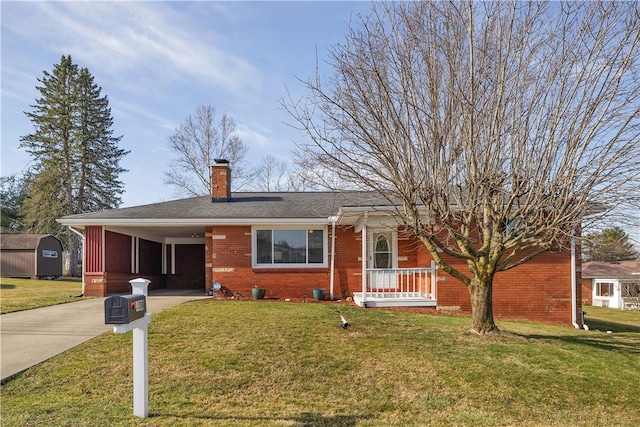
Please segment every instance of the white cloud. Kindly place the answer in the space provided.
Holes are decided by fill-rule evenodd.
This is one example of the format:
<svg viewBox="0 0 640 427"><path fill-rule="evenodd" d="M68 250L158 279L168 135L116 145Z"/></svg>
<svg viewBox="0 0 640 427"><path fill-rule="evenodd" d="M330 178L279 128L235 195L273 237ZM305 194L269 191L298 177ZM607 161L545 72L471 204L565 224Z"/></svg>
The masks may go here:
<svg viewBox="0 0 640 427"><path fill-rule="evenodd" d="M2 67L2 85L1 89L3 98L10 98L21 101L25 99L33 99L37 93L35 87L37 83L36 79L31 75L22 71L8 67Z"/></svg>
<svg viewBox="0 0 640 427"><path fill-rule="evenodd" d="M130 121L144 124L144 127L150 128L155 130L162 129L172 132L180 125L175 122L150 111L146 107L121 100L111 101L112 112L114 116L119 116L125 118Z"/></svg>
<svg viewBox="0 0 640 427"><path fill-rule="evenodd" d="M268 148L270 146L270 142L269 137L262 132L255 128L249 126L237 124L237 134L240 138L250 149L251 152L255 149L263 150Z"/></svg>
<svg viewBox="0 0 640 427"><path fill-rule="evenodd" d="M168 83L173 81L195 83L238 94L258 90L260 74L250 63L222 46L223 36L213 32L214 26L198 21L196 17L181 13L179 3L115 2L26 2L4 12L3 27L35 42L46 38L50 47L73 55L76 62L103 73L123 75L123 85L131 84L130 88L140 87L142 82Z"/></svg>

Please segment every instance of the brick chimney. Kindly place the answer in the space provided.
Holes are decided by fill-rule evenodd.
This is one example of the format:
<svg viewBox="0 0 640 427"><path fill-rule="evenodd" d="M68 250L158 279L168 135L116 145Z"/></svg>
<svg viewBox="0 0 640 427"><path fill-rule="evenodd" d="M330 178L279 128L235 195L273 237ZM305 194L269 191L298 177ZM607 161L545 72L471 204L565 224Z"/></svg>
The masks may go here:
<svg viewBox="0 0 640 427"><path fill-rule="evenodd" d="M229 166L229 161L225 159L214 159L214 163L211 167L211 194L213 202L228 201L231 199L231 170Z"/></svg>

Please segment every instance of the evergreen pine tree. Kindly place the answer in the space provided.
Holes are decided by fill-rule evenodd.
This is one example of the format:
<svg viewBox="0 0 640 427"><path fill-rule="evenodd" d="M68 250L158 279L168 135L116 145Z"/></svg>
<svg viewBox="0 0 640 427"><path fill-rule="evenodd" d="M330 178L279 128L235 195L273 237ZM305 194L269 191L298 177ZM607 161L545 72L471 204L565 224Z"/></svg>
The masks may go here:
<svg viewBox="0 0 640 427"><path fill-rule="evenodd" d="M120 159L129 152L117 147L122 137L114 137L112 128L113 122L107 96L101 97L101 89L94 81L94 77L84 67L79 74L79 125L77 139L78 145L77 174L78 190L76 208L77 213L108 209L119 206L121 202L121 195L123 191L123 183L117 179L120 173L127 171L119 165Z"/></svg>
<svg viewBox="0 0 640 427"><path fill-rule="evenodd" d="M620 261L636 259L640 254L634 249L634 245L629 240L629 236L624 230L619 227L612 227L599 232L590 233L583 237L583 257L585 261L599 261L615 263L619 263Z"/></svg>
<svg viewBox="0 0 640 427"><path fill-rule="evenodd" d="M22 231L23 226L22 224L23 220L21 212L21 207L25 198L25 180L15 174L0 178L0 233L5 234L18 233Z"/></svg>
<svg viewBox="0 0 640 427"><path fill-rule="evenodd" d="M117 147L122 137L113 137L113 120L106 96L101 96L101 90L87 68L79 69L70 56L63 56L51 73L44 71L44 76L37 81L42 85L36 87L40 94L31 112L25 112L34 126L34 132L21 138L21 146L33 157L33 166L26 179L26 198L22 207L25 229L31 232L53 234L62 239L70 253L72 274L76 273L75 268L79 254L79 242L76 235L58 225L54 219L67 215L118 207L121 202L120 196L123 191L123 184L117 177L126 170L119 166L120 160L129 152Z"/></svg>

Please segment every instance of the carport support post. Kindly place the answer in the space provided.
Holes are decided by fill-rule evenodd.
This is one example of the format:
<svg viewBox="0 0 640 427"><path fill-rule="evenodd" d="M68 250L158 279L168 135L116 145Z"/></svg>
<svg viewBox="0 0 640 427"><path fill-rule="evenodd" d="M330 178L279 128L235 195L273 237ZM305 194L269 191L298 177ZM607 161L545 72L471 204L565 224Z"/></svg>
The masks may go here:
<svg viewBox="0 0 640 427"><path fill-rule="evenodd" d="M133 412L135 416L142 418L148 417L149 410L148 395L148 322L144 322L144 326L133 328L133 386L134 390L133 403ZM148 287L150 280L141 278L130 280L133 295L141 295L148 296Z"/></svg>

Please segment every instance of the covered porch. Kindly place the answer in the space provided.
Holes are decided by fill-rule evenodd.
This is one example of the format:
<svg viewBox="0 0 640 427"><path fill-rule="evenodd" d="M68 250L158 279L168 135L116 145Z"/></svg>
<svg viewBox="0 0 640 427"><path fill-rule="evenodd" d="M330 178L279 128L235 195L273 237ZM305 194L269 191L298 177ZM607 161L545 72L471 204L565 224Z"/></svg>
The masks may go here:
<svg viewBox="0 0 640 427"><path fill-rule="evenodd" d="M434 261L427 258L417 256L418 251L415 240L411 236L402 233L392 211L381 209L372 210L357 208L351 209L343 207L338 217L342 225L352 225L361 242L361 289L353 294L353 300L359 307L437 307L437 288L436 265Z"/></svg>

